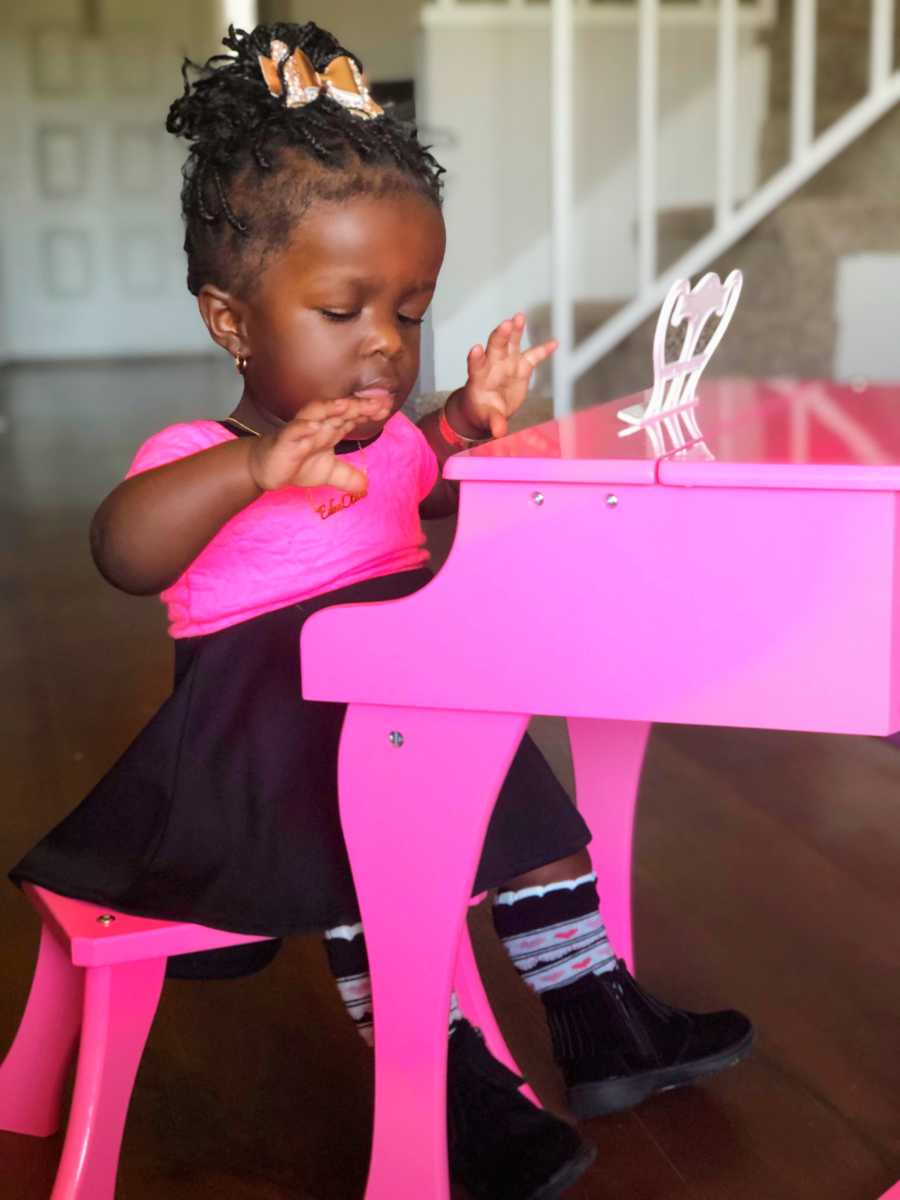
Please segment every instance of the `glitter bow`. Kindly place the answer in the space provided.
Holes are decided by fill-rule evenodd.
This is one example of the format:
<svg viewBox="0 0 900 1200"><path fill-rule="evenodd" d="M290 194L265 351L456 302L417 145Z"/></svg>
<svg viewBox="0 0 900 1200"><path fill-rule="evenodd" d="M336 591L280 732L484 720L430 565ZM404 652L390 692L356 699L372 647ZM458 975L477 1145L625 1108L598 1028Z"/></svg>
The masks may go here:
<svg viewBox="0 0 900 1200"><path fill-rule="evenodd" d="M270 44L270 57L258 56L259 65L268 90L273 97L282 98L287 108L299 107L314 101L321 95L327 95L361 119L371 119L382 114L383 110L371 97L367 80L353 59L345 55L333 58L322 73L317 72L306 54L297 47L291 54L286 43L274 38Z"/></svg>

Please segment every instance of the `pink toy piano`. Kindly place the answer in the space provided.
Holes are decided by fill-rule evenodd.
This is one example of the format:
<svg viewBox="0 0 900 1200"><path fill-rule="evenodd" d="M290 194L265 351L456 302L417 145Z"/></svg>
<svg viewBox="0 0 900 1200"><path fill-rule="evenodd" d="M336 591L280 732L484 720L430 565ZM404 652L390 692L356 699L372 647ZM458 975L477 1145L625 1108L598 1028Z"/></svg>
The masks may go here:
<svg viewBox="0 0 900 1200"><path fill-rule="evenodd" d="M696 387L706 360L695 340L682 351L681 371L657 373L657 387L620 410L604 405L451 458L445 474L462 482L458 533L447 564L423 591L395 602L327 609L311 618L303 633L304 687L308 698L349 702L340 756L341 811L365 923L372 975L376 1037L376 1114L367 1200L448 1200L444 1102L448 998L459 955L470 963L464 918L489 813L516 747L533 713L567 718L579 803L604 853L598 872L614 943L631 959L630 878L633 807L651 721L883 735L900 729L900 631L895 597L900 569L900 389L874 387L859 391L826 383L717 381ZM672 320L731 314L741 280L682 286ZM506 1056L472 971L463 1009L487 1034L495 1053ZM428 962L428 970L404 971L411 958Z"/></svg>

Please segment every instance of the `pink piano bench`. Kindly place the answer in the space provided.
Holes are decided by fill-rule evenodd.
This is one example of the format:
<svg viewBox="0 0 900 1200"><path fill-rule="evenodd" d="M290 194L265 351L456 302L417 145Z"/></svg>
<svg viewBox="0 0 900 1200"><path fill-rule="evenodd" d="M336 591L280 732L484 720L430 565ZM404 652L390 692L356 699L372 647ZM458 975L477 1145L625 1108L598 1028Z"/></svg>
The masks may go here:
<svg viewBox="0 0 900 1200"><path fill-rule="evenodd" d="M43 925L34 979L17 1035L0 1069L0 1130L41 1137L53 1135L60 1125L62 1095L72 1056L78 1050L74 1088L63 1150L50 1200L114 1200L120 1147L134 1082L160 997L169 956L267 940L192 924L138 918L25 884L24 892L41 917ZM462 937L454 980L462 1010L482 1029L494 1054L516 1071L483 991L468 937Z"/></svg>

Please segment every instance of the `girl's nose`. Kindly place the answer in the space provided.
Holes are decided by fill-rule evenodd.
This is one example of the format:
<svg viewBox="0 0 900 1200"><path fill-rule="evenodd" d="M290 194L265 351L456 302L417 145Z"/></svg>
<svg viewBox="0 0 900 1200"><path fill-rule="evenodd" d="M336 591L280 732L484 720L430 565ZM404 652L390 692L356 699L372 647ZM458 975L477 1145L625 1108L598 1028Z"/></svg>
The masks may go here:
<svg viewBox="0 0 900 1200"><path fill-rule="evenodd" d="M379 353L388 358L395 358L403 350L403 340L395 320L386 319L374 322L368 340L367 351L372 354Z"/></svg>

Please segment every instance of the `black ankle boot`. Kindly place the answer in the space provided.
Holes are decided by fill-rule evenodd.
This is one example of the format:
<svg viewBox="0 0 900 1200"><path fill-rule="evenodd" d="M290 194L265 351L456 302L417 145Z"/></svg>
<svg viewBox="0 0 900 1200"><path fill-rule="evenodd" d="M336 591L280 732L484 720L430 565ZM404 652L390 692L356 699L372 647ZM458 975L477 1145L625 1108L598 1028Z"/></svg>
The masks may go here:
<svg viewBox="0 0 900 1200"><path fill-rule="evenodd" d="M581 1119L631 1108L654 1093L676 1087L735 1064L749 1051L753 1038L752 1024L736 1010L697 1014L668 1007L648 994L635 982L621 960L613 971L587 977L566 987L542 994L548 1017L556 1060L564 1073L571 1111Z"/></svg>
<svg viewBox="0 0 900 1200"><path fill-rule="evenodd" d="M447 1097L449 1162L451 1177L469 1191L475 1200L557 1200L589 1168L597 1151L583 1141L572 1126L532 1104L517 1091L523 1081L491 1056L480 1033L464 1019L457 1023L449 1039Z"/></svg>

